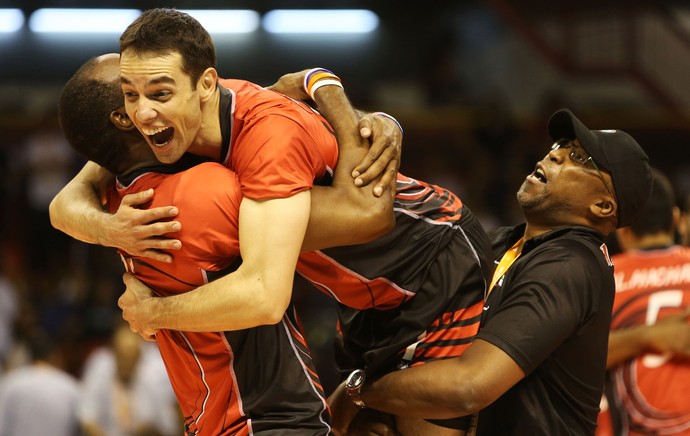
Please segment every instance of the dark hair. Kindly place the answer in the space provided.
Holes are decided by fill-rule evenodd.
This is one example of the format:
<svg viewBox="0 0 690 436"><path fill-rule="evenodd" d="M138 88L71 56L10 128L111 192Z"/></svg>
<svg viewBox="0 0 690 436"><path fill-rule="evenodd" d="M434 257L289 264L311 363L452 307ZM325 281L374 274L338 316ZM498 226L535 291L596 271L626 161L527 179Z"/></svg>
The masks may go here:
<svg viewBox="0 0 690 436"><path fill-rule="evenodd" d="M182 56L182 70L189 75L193 86L207 68L216 66L216 56L214 44L210 35L198 21L189 15L174 9L157 8L144 11L135 21L130 24L120 37L120 53L130 50L139 55L144 54L164 55L177 52Z"/></svg>
<svg viewBox="0 0 690 436"><path fill-rule="evenodd" d="M651 194L646 204L642 210L637 220L630 225L631 230L635 235L640 236L672 231L673 227L673 210L675 206L675 197L672 185L669 179L661 172L658 169L652 168L652 187Z"/></svg>
<svg viewBox="0 0 690 436"><path fill-rule="evenodd" d="M58 106L60 123L63 134L74 150L87 159L94 161L114 174L120 174L128 164L129 149L128 144L131 140L127 134L117 129L111 122L109 117L111 112L123 106L124 98L119 81L106 82L95 78L95 73L98 67L99 60L95 57L86 62L66 83L61 93Z"/></svg>
<svg viewBox="0 0 690 436"><path fill-rule="evenodd" d="M49 361L51 358L55 348L53 344L53 340L42 328L35 327L25 333L25 341L32 361Z"/></svg>

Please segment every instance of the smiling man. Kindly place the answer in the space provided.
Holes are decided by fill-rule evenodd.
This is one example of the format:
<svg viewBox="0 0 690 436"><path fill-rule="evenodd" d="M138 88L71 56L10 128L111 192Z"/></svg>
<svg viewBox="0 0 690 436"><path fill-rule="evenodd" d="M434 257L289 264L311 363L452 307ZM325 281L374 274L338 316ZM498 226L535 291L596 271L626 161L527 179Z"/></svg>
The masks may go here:
<svg viewBox="0 0 690 436"><path fill-rule="evenodd" d="M474 341L462 356L390 373L377 380L357 385L360 404L392 413L425 418L446 418L479 412L477 435L592 435L594 431L605 376L608 332L614 293L613 267L603 238L615 229L631 224L647 200L651 189L651 178L647 155L631 136L620 130L590 130L568 110L560 110L550 118L548 129L555 143L518 190L517 197L527 222L517 227L497 229L491 236L497 266L486 302L480 330ZM357 410L345 397L345 387L341 386L337 393L341 399L332 408L336 433L343 433L347 418Z"/></svg>

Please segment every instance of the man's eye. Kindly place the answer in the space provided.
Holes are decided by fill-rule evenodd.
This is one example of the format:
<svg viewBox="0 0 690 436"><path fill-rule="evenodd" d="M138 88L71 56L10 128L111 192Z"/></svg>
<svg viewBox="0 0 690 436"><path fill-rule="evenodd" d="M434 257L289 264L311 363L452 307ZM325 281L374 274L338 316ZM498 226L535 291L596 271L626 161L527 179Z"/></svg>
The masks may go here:
<svg viewBox="0 0 690 436"><path fill-rule="evenodd" d="M571 153L571 157L576 161L579 163L583 164L586 162L587 158L583 157L582 155L575 151L572 151Z"/></svg>

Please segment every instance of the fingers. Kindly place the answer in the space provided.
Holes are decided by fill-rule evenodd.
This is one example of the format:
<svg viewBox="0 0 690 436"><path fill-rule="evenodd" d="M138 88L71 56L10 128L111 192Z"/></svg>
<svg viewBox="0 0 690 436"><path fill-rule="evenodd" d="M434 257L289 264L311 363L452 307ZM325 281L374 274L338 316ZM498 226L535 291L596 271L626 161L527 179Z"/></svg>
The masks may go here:
<svg viewBox="0 0 690 436"><path fill-rule="evenodd" d="M306 100L310 98L308 94L305 92L303 84L304 76L308 70L304 70L299 72L285 74L275 83L267 88L297 100Z"/></svg>
<svg viewBox="0 0 690 436"><path fill-rule="evenodd" d="M154 192L153 188L148 190L139 192L138 193L128 194L123 197L121 203L130 206L140 206L145 204L152 200Z"/></svg>
<svg viewBox="0 0 690 436"><path fill-rule="evenodd" d="M130 273L126 272L122 275L123 284L124 283L127 288L128 286L136 280L135 276ZM123 298L125 294L124 294L119 298L121 299Z"/></svg>
<svg viewBox="0 0 690 436"><path fill-rule="evenodd" d="M146 249L141 255L148 258L166 263L172 263L173 259L172 255L169 254L163 251L154 250L150 249Z"/></svg>
<svg viewBox="0 0 690 436"><path fill-rule="evenodd" d="M142 225L132 230L135 236L141 239L165 235L165 234L179 232L181 229L181 223L177 221L165 221L163 222L155 222L150 224ZM161 243L156 245L154 240L150 241L155 244L150 246L152 248L162 249L167 248L176 248L163 243L161 241L174 241L174 239L160 239Z"/></svg>
<svg viewBox="0 0 690 436"><path fill-rule="evenodd" d="M355 180L355 185L360 187L368 185L373 180L379 176L387 164L386 159L380 159L381 155L378 150L372 148L358 165L354 169L352 175Z"/></svg>
<svg viewBox="0 0 690 436"><path fill-rule="evenodd" d="M160 207L145 209L132 209L128 212L132 214L132 221L137 224L143 224L150 223L161 220L173 218L178 215L179 211L177 207L171 206ZM120 211L125 206L132 206L128 204L126 205L123 203L120 207ZM180 230L171 228L166 231L175 231ZM170 221L169 223L174 223L177 221ZM161 223L165 224L166 222Z"/></svg>
<svg viewBox="0 0 690 436"><path fill-rule="evenodd" d="M382 195L387 189L394 189L394 183L396 179L397 175L397 163L393 161L390 161L386 169L383 173L381 178L376 184L374 188L374 194L378 197Z"/></svg>
<svg viewBox="0 0 690 436"><path fill-rule="evenodd" d="M158 330L153 330L145 328L137 319L136 312L136 307L140 302L139 298L143 297L141 290L137 291L135 288L140 282L135 276L129 273L124 273L122 278L126 288L125 292L119 297L117 303L122 311L122 318L128 322L131 331L140 335L145 341L155 341Z"/></svg>
<svg viewBox="0 0 690 436"><path fill-rule="evenodd" d="M397 176L397 162L393 161L386 163L382 161L374 162L365 173L356 178L354 182L356 186L360 187L368 185L373 180L378 179L372 191L375 196L379 197L388 189L392 186ZM381 169L384 164L385 166L385 170Z"/></svg>
<svg viewBox="0 0 690 436"><path fill-rule="evenodd" d="M396 125L385 117L378 117L370 114L360 119L359 126L362 137L371 139L372 143L369 151L359 164L354 169L352 174L356 186L365 186L380 177L373 189L374 195L379 196L389 187L396 176L400 162L401 148L401 134ZM388 126L386 122L393 125Z"/></svg>
<svg viewBox="0 0 690 436"><path fill-rule="evenodd" d="M361 137L367 139L371 137L372 133L372 126L374 122L374 116L371 114L365 114L359 121L358 126L360 133Z"/></svg>

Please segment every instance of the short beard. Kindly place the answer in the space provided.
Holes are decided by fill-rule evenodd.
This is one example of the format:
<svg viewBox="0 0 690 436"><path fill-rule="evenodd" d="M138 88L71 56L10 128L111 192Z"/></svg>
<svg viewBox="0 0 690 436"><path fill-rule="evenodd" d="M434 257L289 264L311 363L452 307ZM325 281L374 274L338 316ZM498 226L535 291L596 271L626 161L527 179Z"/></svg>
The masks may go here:
<svg viewBox="0 0 690 436"><path fill-rule="evenodd" d="M523 210L530 210L535 208L539 206L543 201L543 196L531 196L525 193L524 189L526 182L524 182L521 186L517 192L516 197L518 202L520 206Z"/></svg>

